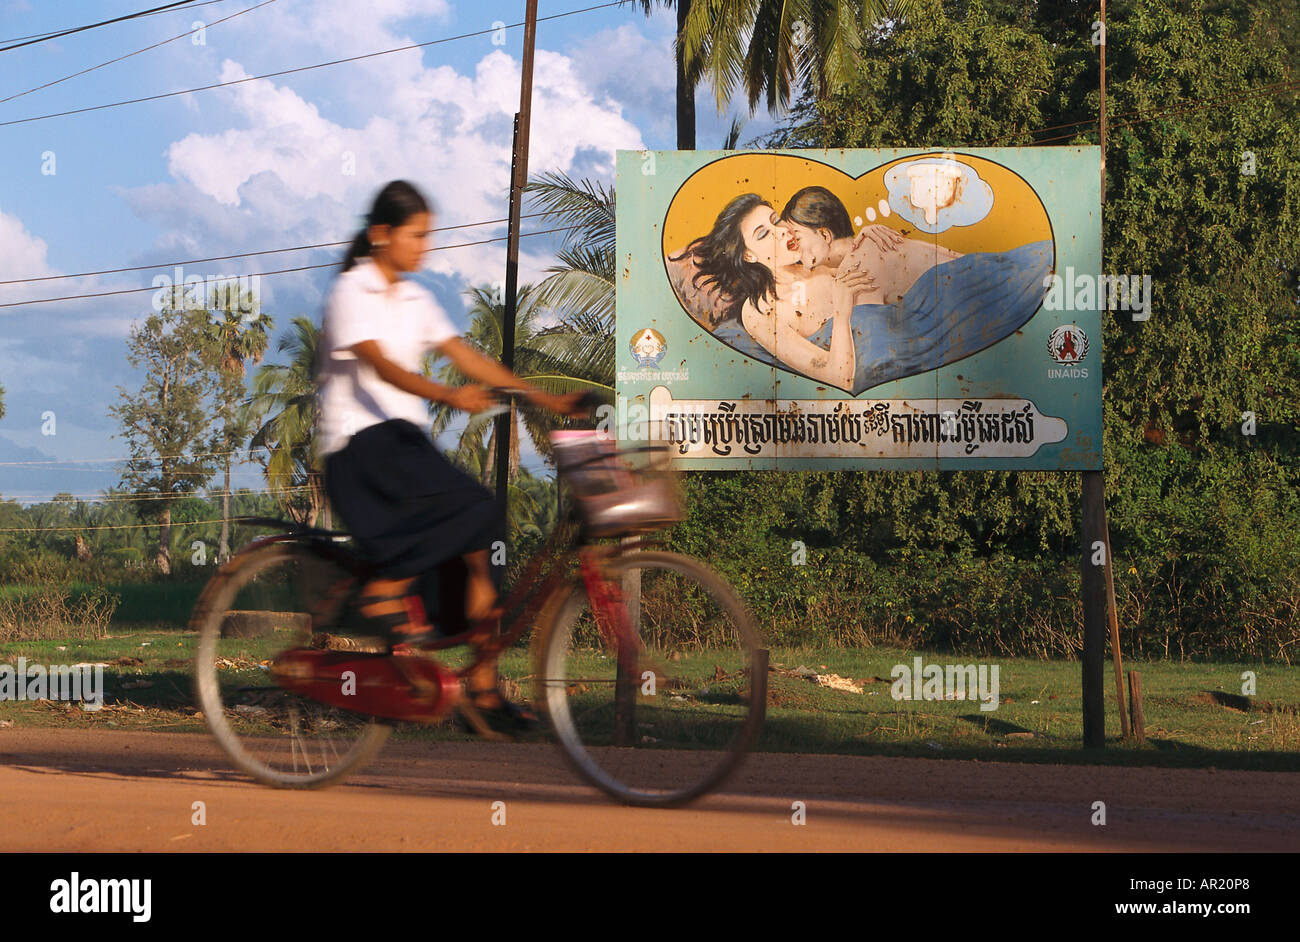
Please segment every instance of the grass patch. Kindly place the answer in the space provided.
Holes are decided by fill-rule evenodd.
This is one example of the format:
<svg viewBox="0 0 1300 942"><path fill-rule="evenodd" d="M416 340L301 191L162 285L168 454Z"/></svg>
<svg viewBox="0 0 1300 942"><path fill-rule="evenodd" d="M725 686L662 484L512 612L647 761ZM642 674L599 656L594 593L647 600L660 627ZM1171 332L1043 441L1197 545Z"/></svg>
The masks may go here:
<svg viewBox="0 0 1300 942"><path fill-rule="evenodd" d="M1300 771L1300 668L1274 664L1129 662L1125 666L1142 671L1147 732L1145 746L1121 745L1112 677L1107 673L1107 750L1083 750L1079 662L1003 658L981 662L999 668L998 709L980 710L979 700L895 700L891 695L892 669L920 655L926 664L969 663L952 655L879 648L862 651L803 649L772 649L767 720L760 751L905 756L1060 763L1180 766ZM105 663L105 709L95 714L62 703L17 701L0 703L0 720L24 726L65 726L207 731L195 711L191 676L197 636L189 631L117 631L100 638L0 643L0 662L13 663L20 656L41 664ZM226 642L222 654L253 666L277 653L274 640L249 639ZM517 647L502 657L502 675L527 693L531 665L526 647ZM397 738L452 740L470 738L450 725L424 727L402 724ZM800 667L853 680L862 694L821 686L791 672ZM1248 669L1257 675L1258 697L1241 696L1241 674ZM464 650L448 652L447 662L463 664Z"/></svg>

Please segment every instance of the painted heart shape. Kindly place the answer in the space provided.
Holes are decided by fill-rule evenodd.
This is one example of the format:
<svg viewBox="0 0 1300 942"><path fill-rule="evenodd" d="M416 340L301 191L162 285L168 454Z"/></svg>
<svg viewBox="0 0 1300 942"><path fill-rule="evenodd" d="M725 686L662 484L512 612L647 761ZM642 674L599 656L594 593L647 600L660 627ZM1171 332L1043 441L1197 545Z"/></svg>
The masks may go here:
<svg viewBox="0 0 1300 942"><path fill-rule="evenodd" d="M934 370L978 353L1018 331L1040 308L1056 259L1051 224L1041 199L1021 176L992 160L967 154L933 153L898 158L854 176L812 158L778 154L735 154L704 165L682 184L669 206L663 226L664 266L682 309L694 323L745 357L857 395L883 384Z"/></svg>

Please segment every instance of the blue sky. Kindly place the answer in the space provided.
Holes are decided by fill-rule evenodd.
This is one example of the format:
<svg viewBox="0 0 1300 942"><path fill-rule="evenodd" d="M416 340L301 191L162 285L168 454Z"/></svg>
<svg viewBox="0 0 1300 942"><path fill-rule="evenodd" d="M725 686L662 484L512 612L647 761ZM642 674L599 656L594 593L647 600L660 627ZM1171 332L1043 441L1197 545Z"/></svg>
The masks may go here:
<svg viewBox="0 0 1300 942"><path fill-rule="evenodd" d="M492 30L523 20L524 0L271 0L221 0L120 23L0 53L0 100L0 123L221 82L483 30L484 35L260 81L86 113L0 126L0 282L349 239L377 188L391 178L409 178L433 198L443 227L506 216L512 116L518 105L523 28ZM6 389L6 417L0 420L0 496L30 503L62 490L91 497L119 480L111 460L126 453L107 408L140 382L125 360L130 323L148 314L151 293L139 293L0 309L0 382ZM644 17L638 6L624 5L543 21L538 30L530 174L550 169L612 183L615 150L675 147L671 10ZM71 0L58 4L0 0L0 47L25 36L73 27L159 5L141 0ZM433 253L420 276L458 325L464 326L463 288L505 279L503 243ZM298 314L318 320L331 275L328 269L261 278L262 305L282 330ZM147 287L171 265L150 270L0 286L0 303ZM765 111L751 118L742 102L719 116L708 88L697 97L697 144L703 149L720 147L735 112L745 117L744 142L774 126ZM249 274L335 261L340 250L315 250L187 266L185 275ZM558 244L544 235L521 242L521 281L538 280ZM19 93L196 29L204 30L45 89ZM506 235L500 224L436 235L434 244ZM541 0L541 17L589 7L593 0ZM236 474L236 485L262 487L254 467Z"/></svg>

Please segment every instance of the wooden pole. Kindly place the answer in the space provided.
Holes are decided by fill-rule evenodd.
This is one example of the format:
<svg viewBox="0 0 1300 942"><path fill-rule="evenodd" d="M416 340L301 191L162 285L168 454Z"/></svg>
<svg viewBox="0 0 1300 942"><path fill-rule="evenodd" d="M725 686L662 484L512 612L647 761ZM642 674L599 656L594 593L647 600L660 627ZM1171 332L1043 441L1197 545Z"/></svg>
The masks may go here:
<svg viewBox="0 0 1300 942"><path fill-rule="evenodd" d="M1123 740L1127 744L1130 739L1130 728L1125 699L1122 663L1113 577L1113 562L1105 507L1103 501L1102 511L1106 553L1105 574L1109 634L1110 638L1117 699Z"/></svg>
<svg viewBox="0 0 1300 942"><path fill-rule="evenodd" d="M1100 9L1101 38L1100 51L1100 115L1099 130L1101 157L1101 175L1100 186L1101 202L1104 206L1106 195L1106 142L1107 126L1106 103L1106 37L1105 33L1106 23L1106 7L1105 0L1101 0Z"/></svg>
<svg viewBox="0 0 1300 942"><path fill-rule="evenodd" d="M534 53L537 16L537 0L527 0L524 46L522 64L520 107L515 119L511 178L509 198L507 259L505 284L503 336L501 361L509 370L514 368L515 325L517 306L518 265L522 192L527 182ZM516 410L512 408L497 418L496 439L496 496L503 516L507 508L512 420Z"/></svg>
<svg viewBox="0 0 1300 942"><path fill-rule="evenodd" d="M628 651L620 644L617 660L615 692L615 745L634 745L638 744L636 713L636 697L638 688L642 681L640 674L639 644L635 644ZM621 596L626 612L626 626L631 632L634 639L640 639L641 619L641 569L633 568L624 571L621 577ZM625 538L619 541L625 546L633 542L633 538Z"/></svg>
<svg viewBox="0 0 1300 942"><path fill-rule="evenodd" d="M1103 475L1101 471L1083 471L1082 476L1082 597L1084 612L1084 630L1082 660L1083 737L1085 748L1103 748L1105 740L1104 661L1106 645L1106 594L1103 564L1094 562L1098 546L1105 550L1105 519Z"/></svg>
<svg viewBox="0 0 1300 942"><path fill-rule="evenodd" d="M1117 700L1123 739L1126 744L1130 739L1130 724L1125 699L1122 662L1114 585L1114 563L1107 516L1105 507L1103 486L1101 511L1105 548L1105 571L1107 611ZM1100 103L1099 142L1101 155L1100 182L1100 203L1104 207L1106 195L1106 147L1107 141L1106 76L1106 38L1105 33L1106 13L1105 0L1101 0L1100 21L1102 25L1100 52Z"/></svg>
<svg viewBox="0 0 1300 942"><path fill-rule="evenodd" d="M1139 745L1145 742L1145 730L1141 682L1139 672L1130 670L1129 674L1130 708L1132 712L1132 723L1136 741Z"/></svg>

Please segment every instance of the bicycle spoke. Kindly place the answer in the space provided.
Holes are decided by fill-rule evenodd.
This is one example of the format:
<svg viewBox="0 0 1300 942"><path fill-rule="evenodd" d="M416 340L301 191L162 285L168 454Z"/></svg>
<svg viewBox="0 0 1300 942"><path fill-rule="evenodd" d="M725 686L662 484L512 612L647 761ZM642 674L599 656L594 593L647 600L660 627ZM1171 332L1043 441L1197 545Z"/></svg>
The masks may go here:
<svg viewBox="0 0 1300 942"><path fill-rule="evenodd" d="M311 647L314 627L323 630L335 625L347 595L342 589L356 580L336 563L316 555L307 547L287 543L267 545L248 552L248 558L218 574L205 594L197 667L199 696L208 724L233 761L260 781L275 785L308 787L334 780L374 752L390 730L364 717L313 700L280 686L268 665L283 651ZM225 637L233 626L252 637Z"/></svg>
<svg viewBox="0 0 1300 942"><path fill-rule="evenodd" d="M758 662L758 639L741 604L720 579L695 561L667 553L632 553L610 567L610 578L638 588L636 607L629 605L620 617L594 618L585 592L576 592L551 626L538 675L541 696L564 749L582 774L621 800L643 804L672 804L688 800L721 781L756 737L764 705L753 696L750 676ZM620 663L618 648L630 644L636 649ZM624 599L625 593L606 592L596 598ZM615 631L603 630L602 621L615 625Z"/></svg>

